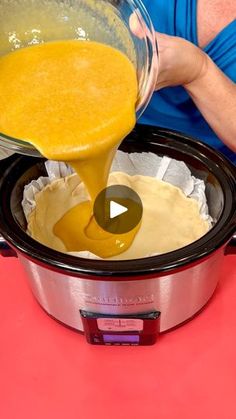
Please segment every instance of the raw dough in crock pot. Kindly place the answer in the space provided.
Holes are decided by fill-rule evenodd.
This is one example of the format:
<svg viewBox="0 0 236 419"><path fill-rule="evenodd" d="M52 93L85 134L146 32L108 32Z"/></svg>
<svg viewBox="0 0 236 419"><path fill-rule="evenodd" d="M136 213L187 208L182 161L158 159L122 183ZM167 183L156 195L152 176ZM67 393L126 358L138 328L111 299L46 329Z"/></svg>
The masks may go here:
<svg viewBox="0 0 236 419"><path fill-rule="evenodd" d="M119 255L108 259L118 260L142 258L155 254L160 254L169 252L185 246L195 241L208 232L209 228L209 223L200 216L198 203L194 199L186 197L180 189L170 184L151 177L138 175L134 176L119 172L114 172L110 175L108 185L121 184L129 187L138 193L143 203L143 216L140 229L129 249ZM76 174L56 180L46 187L35 196L36 206L29 217L28 228L28 233L36 240L53 249L66 253L66 249L62 241L53 234L53 228L57 221L71 208L83 201L88 200L88 195L83 185Z"/></svg>

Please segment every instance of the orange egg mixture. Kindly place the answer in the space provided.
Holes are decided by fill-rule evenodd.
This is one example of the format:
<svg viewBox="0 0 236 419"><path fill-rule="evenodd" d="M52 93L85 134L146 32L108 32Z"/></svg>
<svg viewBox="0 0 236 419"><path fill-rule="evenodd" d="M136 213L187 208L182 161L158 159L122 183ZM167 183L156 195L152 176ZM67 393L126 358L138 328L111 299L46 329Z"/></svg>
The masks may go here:
<svg viewBox="0 0 236 419"><path fill-rule="evenodd" d="M48 159L67 161L72 165L86 186L90 197L89 201L80 204L68 212L56 225L54 229L56 235L63 240L68 251L87 250L94 252L101 257L106 257L119 254L128 248L132 242L139 227L126 234L114 235L104 232L97 224L93 216L93 203L100 191L106 187L110 168L115 153L122 140L132 129L136 123L135 108L138 91L136 72L134 66L124 54L109 46L95 42L70 40L51 42L17 50L0 58L0 133L31 143ZM89 238L86 232L89 231Z"/></svg>

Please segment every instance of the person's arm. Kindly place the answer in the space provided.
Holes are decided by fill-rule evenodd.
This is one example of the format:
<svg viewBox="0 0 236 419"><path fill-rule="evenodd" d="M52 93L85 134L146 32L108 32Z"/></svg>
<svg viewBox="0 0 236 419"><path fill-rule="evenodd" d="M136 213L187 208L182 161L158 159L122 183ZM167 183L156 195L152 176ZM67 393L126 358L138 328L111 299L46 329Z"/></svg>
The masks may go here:
<svg viewBox="0 0 236 419"><path fill-rule="evenodd" d="M208 123L223 142L234 151L236 151L236 84L231 81L214 63L202 50L191 43L181 38L168 36L161 34L157 34L157 40L159 48L160 60L160 65L157 86L157 90L169 86L181 85L185 88Z"/></svg>
<svg viewBox="0 0 236 419"><path fill-rule="evenodd" d="M166 87L177 86L183 86L190 96L203 116L221 140L230 148L236 152L236 84L227 77L202 50L183 38L175 37L159 33L156 34L158 44L159 60L158 76L156 90ZM130 28L137 37L142 38L144 34L134 14L130 17ZM149 36L148 29L145 34Z"/></svg>
<svg viewBox="0 0 236 419"><path fill-rule="evenodd" d="M212 61L208 56L207 61L207 67L205 74L188 84L184 86L205 119L220 139L231 149L236 152L236 84L226 77Z"/></svg>

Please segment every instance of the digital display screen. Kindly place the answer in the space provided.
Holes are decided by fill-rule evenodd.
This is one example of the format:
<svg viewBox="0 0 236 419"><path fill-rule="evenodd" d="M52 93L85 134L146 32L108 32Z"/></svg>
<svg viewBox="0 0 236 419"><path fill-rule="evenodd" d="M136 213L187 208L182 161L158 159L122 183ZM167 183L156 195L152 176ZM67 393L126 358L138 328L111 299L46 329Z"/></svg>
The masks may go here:
<svg viewBox="0 0 236 419"><path fill-rule="evenodd" d="M140 339L139 335L110 335L106 334L102 336L105 343L131 343L138 344Z"/></svg>
<svg viewBox="0 0 236 419"><path fill-rule="evenodd" d="M84 330L88 343L96 345L113 345L126 346L151 345L156 342L160 329L160 312L155 311L146 313L128 314L121 315L96 313L84 310L80 310L80 314L82 319Z"/></svg>

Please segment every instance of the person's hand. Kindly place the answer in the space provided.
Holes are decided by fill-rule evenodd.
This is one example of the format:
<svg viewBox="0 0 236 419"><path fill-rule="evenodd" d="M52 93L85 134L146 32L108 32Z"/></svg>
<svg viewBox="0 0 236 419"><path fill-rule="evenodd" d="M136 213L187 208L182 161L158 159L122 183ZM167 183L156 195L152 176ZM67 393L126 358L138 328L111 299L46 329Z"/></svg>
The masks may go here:
<svg viewBox="0 0 236 419"><path fill-rule="evenodd" d="M156 37L159 51L159 62L157 70L158 74L156 86L156 90L171 86L183 86L193 101L200 112L217 136L230 148L236 152L236 84L221 71L208 55L203 52L200 48L182 38L156 33ZM133 33L141 39L147 35L151 42L153 39L147 27L141 25L135 14L132 14L130 18L130 28Z"/></svg>
<svg viewBox="0 0 236 419"><path fill-rule="evenodd" d="M199 48L184 39L158 33L156 34L159 54L159 71L157 81L156 90L160 89L164 87L180 85L186 87L191 83L201 79L206 73L208 65L207 66L208 59L207 55Z"/></svg>
<svg viewBox="0 0 236 419"><path fill-rule="evenodd" d="M200 79L204 75L207 70L208 58L204 52L193 44L182 38L167 35L159 33L156 34L159 56L158 75L156 87L156 91L165 87L181 85L185 87L196 80ZM142 38L147 35L151 40L151 36L147 28L144 33L143 28L141 28L136 18L135 14L133 14L130 19L130 27L132 31L137 37Z"/></svg>

